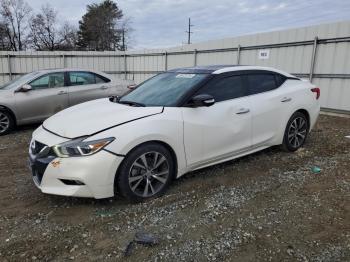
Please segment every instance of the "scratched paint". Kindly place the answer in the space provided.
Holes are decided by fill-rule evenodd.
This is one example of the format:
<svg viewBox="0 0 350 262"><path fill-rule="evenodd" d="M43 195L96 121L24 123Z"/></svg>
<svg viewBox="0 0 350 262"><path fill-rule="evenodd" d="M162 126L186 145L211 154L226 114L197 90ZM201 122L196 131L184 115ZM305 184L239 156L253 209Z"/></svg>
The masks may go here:
<svg viewBox="0 0 350 262"><path fill-rule="evenodd" d="M51 163L53 167L58 167L60 165L60 161L54 161Z"/></svg>

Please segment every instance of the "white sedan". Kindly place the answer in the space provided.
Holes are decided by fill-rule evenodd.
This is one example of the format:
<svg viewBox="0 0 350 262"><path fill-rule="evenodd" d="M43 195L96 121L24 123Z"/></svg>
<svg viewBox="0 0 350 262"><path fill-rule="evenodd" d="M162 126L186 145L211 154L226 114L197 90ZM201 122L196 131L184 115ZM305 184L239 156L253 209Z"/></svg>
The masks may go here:
<svg viewBox="0 0 350 262"><path fill-rule="evenodd" d="M113 197L117 193L131 200L138 201L159 196L164 193L173 179L181 176L190 171L220 163L276 145L281 145L286 151L294 151L303 146L308 134L318 118L320 107L319 103L320 89L308 82L276 69L252 66L205 66L171 70L149 79L121 98L115 97L87 102L62 111L46 120L33 134L29 152L33 178L36 185L44 193L69 196L103 198Z"/></svg>

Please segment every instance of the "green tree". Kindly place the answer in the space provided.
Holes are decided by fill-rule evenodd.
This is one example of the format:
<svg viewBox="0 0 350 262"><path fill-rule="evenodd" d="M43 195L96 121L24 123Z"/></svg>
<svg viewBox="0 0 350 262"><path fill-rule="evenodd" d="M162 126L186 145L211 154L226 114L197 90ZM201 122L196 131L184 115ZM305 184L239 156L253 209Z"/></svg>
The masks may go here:
<svg viewBox="0 0 350 262"><path fill-rule="evenodd" d="M113 50L120 49L121 33L117 27L118 21L122 19L123 15L122 10L118 7L116 3L111 0L106 0L98 4L96 3L87 6L87 11L86 13L79 22L78 40L78 44L82 49L93 50Z"/></svg>

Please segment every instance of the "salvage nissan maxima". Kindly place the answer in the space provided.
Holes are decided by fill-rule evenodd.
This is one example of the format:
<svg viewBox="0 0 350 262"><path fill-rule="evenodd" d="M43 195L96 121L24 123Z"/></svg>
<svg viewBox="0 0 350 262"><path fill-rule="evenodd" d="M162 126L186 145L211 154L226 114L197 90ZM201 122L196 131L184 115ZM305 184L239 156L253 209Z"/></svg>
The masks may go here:
<svg viewBox="0 0 350 262"><path fill-rule="evenodd" d="M292 152L302 147L319 114L320 107L319 102L320 90L309 82L276 69L252 66L204 66L171 70L160 74L144 82L122 98L114 97L87 102L62 111L47 119L33 134L29 149L31 170L35 184L44 193L69 196L101 198L113 197L117 193L133 201L138 201L159 196L165 192L172 180L188 172L246 155L279 144L284 150Z"/></svg>

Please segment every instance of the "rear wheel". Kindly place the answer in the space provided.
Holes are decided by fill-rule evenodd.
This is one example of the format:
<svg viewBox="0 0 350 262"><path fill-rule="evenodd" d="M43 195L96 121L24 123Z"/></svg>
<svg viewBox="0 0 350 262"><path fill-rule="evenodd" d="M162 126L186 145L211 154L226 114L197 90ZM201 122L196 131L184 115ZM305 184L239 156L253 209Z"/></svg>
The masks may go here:
<svg viewBox="0 0 350 262"><path fill-rule="evenodd" d="M14 120L10 113L9 112L4 110L0 110L0 136L3 135L8 134L14 127Z"/></svg>
<svg viewBox="0 0 350 262"><path fill-rule="evenodd" d="M140 201L160 196L165 192L171 182L175 172L174 165L174 161L168 149L160 144L154 143L147 143L135 149L130 153L126 157L121 165L116 178L116 185L120 194L132 201Z"/></svg>
<svg viewBox="0 0 350 262"><path fill-rule="evenodd" d="M303 146L306 140L308 133L309 129L309 125L307 117L302 113L300 112L295 112L290 119L287 124L285 131L284 138L282 146L285 151L293 152Z"/></svg>

